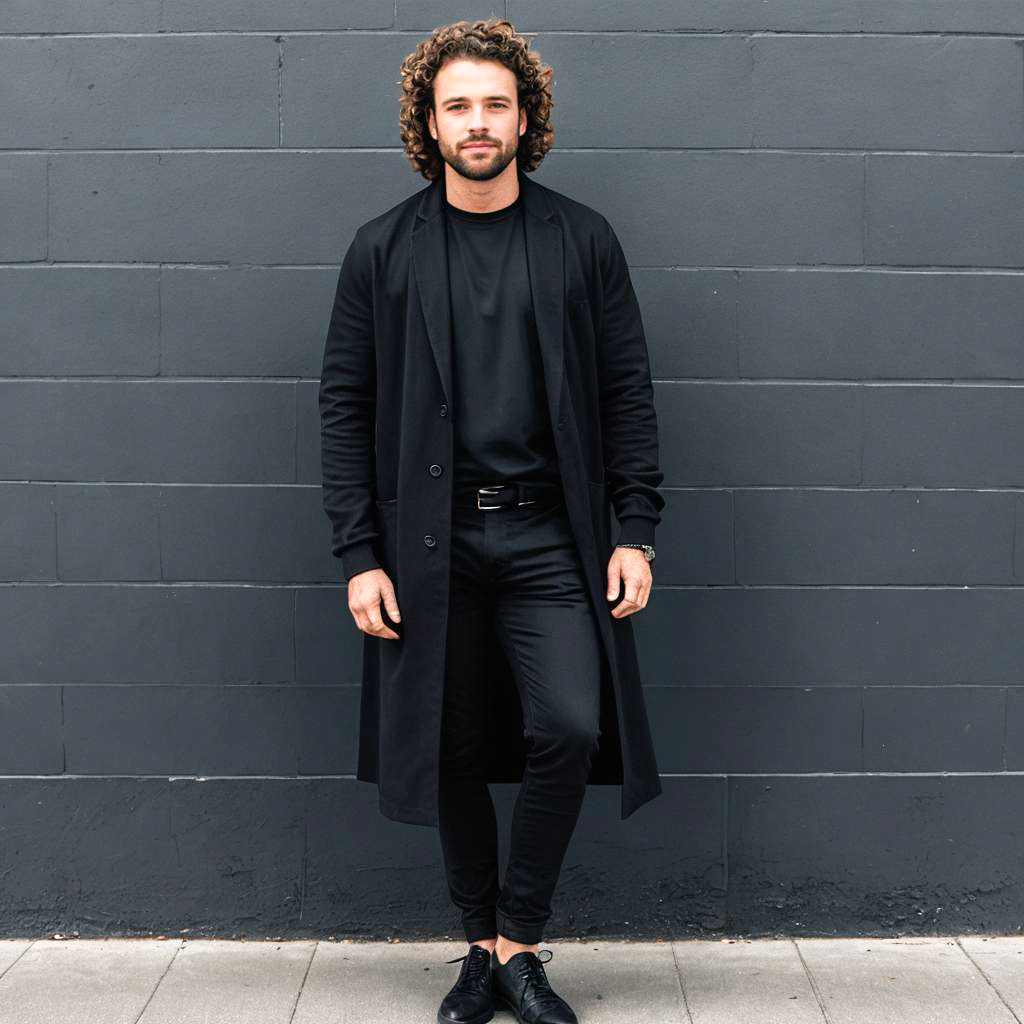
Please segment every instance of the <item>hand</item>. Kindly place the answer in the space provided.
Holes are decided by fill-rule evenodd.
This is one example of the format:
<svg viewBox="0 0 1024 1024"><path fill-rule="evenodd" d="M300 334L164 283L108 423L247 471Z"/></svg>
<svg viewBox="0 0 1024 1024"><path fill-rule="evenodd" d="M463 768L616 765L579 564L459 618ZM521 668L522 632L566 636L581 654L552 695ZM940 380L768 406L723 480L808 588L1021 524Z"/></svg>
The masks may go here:
<svg viewBox="0 0 1024 1024"><path fill-rule="evenodd" d="M393 584L385 571L379 568L361 572L351 577L348 584L348 605L358 628L367 634L383 638L400 639L402 638L383 621L380 610L381 600L389 616L395 622L400 622L400 614Z"/></svg>
<svg viewBox="0 0 1024 1024"><path fill-rule="evenodd" d="M614 600L620 591L620 578L625 584L625 593L622 601L611 610L612 615L620 619L646 607L653 582L651 568L641 548L615 547L607 568L607 600Z"/></svg>

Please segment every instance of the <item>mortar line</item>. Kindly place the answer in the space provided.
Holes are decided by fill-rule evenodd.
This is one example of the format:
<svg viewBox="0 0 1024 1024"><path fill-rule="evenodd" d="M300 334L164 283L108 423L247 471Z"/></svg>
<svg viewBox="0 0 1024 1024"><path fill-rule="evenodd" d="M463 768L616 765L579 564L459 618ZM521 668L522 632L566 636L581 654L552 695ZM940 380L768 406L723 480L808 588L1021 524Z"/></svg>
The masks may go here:
<svg viewBox="0 0 1024 1024"><path fill-rule="evenodd" d="M1008 725L1009 703L1009 686L1003 686L1003 704L1002 725L1001 748L1001 758L1000 763L1003 771L1007 771L1007 739Z"/></svg>
<svg viewBox="0 0 1024 1024"><path fill-rule="evenodd" d="M765 145L752 147L748 145L639 145L630 146L575 145L559 147L558 153L595 153L627 156L638 153L683 154L731 154L754 155L831 156L854 159L869 155L905 157L921 157L944 156L985 159L1019 160L1024 154L1024 148L983 150L977 149L874 148L865 146L825 146ZM45 152L57 157L68 154L115 155L134 154L264 154L281 152L278 146L232 145L129 146L0 146L1 154L39 154ZM336 146L312 145L283 147L286 153L405 153L403 146L387 145L360 145Z"/></svg>
<svg viewBox="0 0 1024 1024"><path fill-rule="evenodd" d="M61 775L65 774L67 770L67 748L66 733L65 710L65 687L62 683L59 688L59 698L60 720L62 757Z"/></svg>
<svg viewBox="0 0 1024 1024"><path fill-rule="evenodd" d="M1018 265L944 264L845 264L841 262L738 264L721 264L643 263L628 261L629 269L641 271L705 273L710 272L758 273L800 273L893 275L989 277L1002 278L1024 276L1024 269ZM0 270L120 269L141 271L167 267L181 270L224 271L256 270L309 272L323 270L337 271L340 264L314 260L297 263L252 261L243 259L202 261L185 259L177 260L164 258L159 260L78 259L0 260ZM738 323L738 313L732 322L734 330Z"/></svg>
<svg viewBox="0 0 1024 1024"><path fill-rule="evenodd" d="M953 32L938 29L905 31L860 31L856 30L808 31L754 28L750 26L717 31L712 29L569 29L547 28L526 33L563 36L633 36L642 40L649 37L706 38L713 40L748 37L753 38L891 39L987 39L1016 42L1022 33L1016 31L992 32L964 30ZM393 27L333 29L329 28L309 29L192 29L125 32L121 31L39 32L0 32L0 39L49 40L53 39L130 38L165 39L171 37L259 37L278 34L283 31L292 36L333 37L356 36L406 36L420 38L430 29L426 25L422 28L400 28Z"/></svg>
<svg viewBox="0 0 1024 1024"><path fill-rule="evenodd" d="M1022 63L1022 93L1024 93L1024 39L1017 39L1016 42L1021 51ZM1024 129L1024 106L1022 106L1022 112L1021 116L1022 124L1022 129ZM1024 100L1024 96L1022 96L1022 100Z"/></svg>
<svg viewBox="0 0 1024 1024"><path fill-rule="evenodd" d="M730 501L730 509L732 520L732 566L733 584L739 584L738 575L737 546L737 520L736 497L736 489L730 487L728 490Z"/></svg>
<svg viewBox="0 0 1024 1024"><path fill-rule="evenodd" d="M292 619L291 623L292 643L292 684L297 686L298 682L297 661L297 603L298 587L294 587L292 591Z"/></svg>
<svg viewBox="0 0 1024 1024"><path fill-rule="evenodd" d="M862 167L861 200L861 264L865 266L869 243L868 234L868 162L871 155L866 151L863 155Z"/></svg>
<svg viewBox="0 0 1024 1024"><path fill-rule="evenodd" d="M45 163L45 253L44 259L46 264L51 264L51 160L52 154L47 152Z"/></svg>
<svg viewBox="0 0 1024 1024"><path fill-rule="evenodd" d="M157 288L157 369L155 377L163 378L163 348L164 340L163 329L164 267L162 263L156 266Z"/></svg>
<svg viewBox="0 0 1024 1024"><path fill-rule="evenodd" d="M722 777L723 787L722 799L723 803L722 818L723 823L721 845L722 866L723 870L722 877L722 885L724 910L723 919L728 922L729 890L729 874L730 870L729 857L729 809L730 787L730 774L728 773Z"/></svg>
<svg viewBox="0 0 1024 1024"><path fill-rule="evenodd" d="M284 50L283 52L284 39L283 35L275 36L278 46L278 59L277 78L278 92L277 96L278 130L278 148L283 147L283 62Z"/></svg>
<svg viewBox="0 0 1024 1024"><path fill-rule="evenodd" d="M867 688L863 686L858 687L859 693L859 739L860 769L863 773L866 769L866 763L867 759L865 747L865 719L866 715L865 702L865 692Z"/></svg>

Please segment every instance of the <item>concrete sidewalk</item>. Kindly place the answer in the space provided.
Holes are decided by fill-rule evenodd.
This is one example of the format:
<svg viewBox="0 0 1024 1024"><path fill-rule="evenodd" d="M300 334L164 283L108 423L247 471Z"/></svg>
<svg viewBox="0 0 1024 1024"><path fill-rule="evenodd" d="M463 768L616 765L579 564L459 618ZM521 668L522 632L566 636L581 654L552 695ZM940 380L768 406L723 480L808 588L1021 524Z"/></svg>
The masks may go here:
<svg viewBox="0 0 1024 1024"><path fill-rule="evenodd" d="M554 988L572 1004L582 1024L942 1024L1020 1024L1024 1019L1024 936L942 938L687 940L656 942L554 941L542 944L555 954L545 969ZM444 962L465 952L464 942L239 941L160 939L0 940L0 1024L398 1024L433 1024L440 1000L456 978L461 965ZM502 1010L493 1019L500 1024L515 1018Z"/></svg>

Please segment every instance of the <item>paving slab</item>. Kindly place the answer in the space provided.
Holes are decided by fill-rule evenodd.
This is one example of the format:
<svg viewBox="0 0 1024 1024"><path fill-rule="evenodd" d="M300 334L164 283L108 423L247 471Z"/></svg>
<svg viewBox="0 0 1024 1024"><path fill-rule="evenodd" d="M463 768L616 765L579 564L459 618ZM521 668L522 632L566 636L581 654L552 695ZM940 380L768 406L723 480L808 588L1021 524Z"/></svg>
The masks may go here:
<svg viewBox="0 0 1024 1024"><path fill-rule="evenodd" d="M181 1024L183 1008L191 1002L198 1008L201 1004L202 1024L289 1024L301 991L306 972L317 945L315 941L276 942L262 941L233 942L193 939L184 941L138 1022L142 1024Z"/></svg>
<svg viewBox="0 0 1024 1024"><path fill-rule="evenodd" d="M461 965L445 962L466 953L467 946L463 941L431 944L321 944L313 961L294 1018L295 1024L332 1024L434 1021L439 1003L456 979ZM541 944L553 953L545 968L553 988L565 998L587 1024L617 1024L626 1019L644 1020L645 1024L689 1024L669 942L590 942ZM516 1020L510 1012L499 1009L494 1018L499 1024Z"/></svg>
<svg viewBox="0 0 1024 1024"><path fill-rule="evenodd" d="M853 939L801 938L795 940L830 1024L1021 1024L953 937Z"/></svg>
<svg viewBox="0 0 1024 1024"><path fill-rule="evenodd" d="M961 936L958 941L961 947L1000 995L1014 1014L1024 1022L1024 936L974 936Z"/></svg>
<svg viewBox="0 0 1024 1024"><path fill-rule="evenodd" d="M646 1024L690 1024L676 971L671 942L641 942L583 941L551 943L552 957L545 965L545 971L553 989L567 1001L586 1024L621 1024L625 1021L642 1021ZM494 1020L515 1022L514 1014L504 1012Z"/></svg>
<svg viewBox="0 0 1024 1024"><path fill-rule="evenodd" d="M31 940L25 940L5 939L0 941L0 977L11 966L15 963L20 956L28 949L31 944Z"/></svg>
<svg viewBox="0 0 1024 1024"><path fill-rule="evenodd" d="M293 1024L408 1024L436 1022L437 1007L457 976L462 964L448 964L444 962L466 952L466 943L323 943L317 946L294 1015Z"/></svg>
<svg viewBox="0 0 1024 1024"><path fill-rule="evenodd" d="M737 1024L742 1021L760 1024L825 1024L825 1019L796 947L791 939L675 940L673 944L678 971L692 1024Z"/></svg>
<svg viewBox="0 0 1024 1024"><path fill-rule="evenodd" d="M142 939L66 940L36 940L0 978L0 1023L5 1024L136 1024L147 1002L181 944L179 939Z"/></svg>
<svg viewBox="0 0 1024 1024"><path fill-rule="evenodd" d="M554 954L545 969L554 987L573 1005L582 1024L642 1021L646 1024L1022 1024L1024 1012L1024 935L923 938L773 938L636 942L585 940L544 943ZM434 1024L439 1003L459 973L460 963L446 963L467 951L465 942L241 941L173 938L141 939L0 940L0 1024L385 1024ZM500 1010L493 1019L499 1024L513 1024L514 1015Z"/></svg>

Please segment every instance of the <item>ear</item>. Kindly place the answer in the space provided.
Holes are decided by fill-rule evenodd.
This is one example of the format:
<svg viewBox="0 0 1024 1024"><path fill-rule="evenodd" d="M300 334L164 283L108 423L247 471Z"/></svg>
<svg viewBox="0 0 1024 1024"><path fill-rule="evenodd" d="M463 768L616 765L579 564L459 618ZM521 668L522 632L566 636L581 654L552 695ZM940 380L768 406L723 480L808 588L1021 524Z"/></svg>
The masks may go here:
<svg viewBox="0 0 1024 1024"><path fill-rule="evenodd" d="M528 121L526 109L521 107L520 109L519 128L519 134L520 136L524 135L527 128Z"/></svg>
<svg viewBox="0 0 1024 1024"><path fill-rule="evenodd" d="M428 128L432 137L436 140L437 136L436 125L433 108L429 108L427 116L427 120Z"/></svg>

